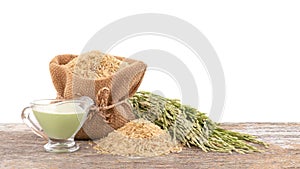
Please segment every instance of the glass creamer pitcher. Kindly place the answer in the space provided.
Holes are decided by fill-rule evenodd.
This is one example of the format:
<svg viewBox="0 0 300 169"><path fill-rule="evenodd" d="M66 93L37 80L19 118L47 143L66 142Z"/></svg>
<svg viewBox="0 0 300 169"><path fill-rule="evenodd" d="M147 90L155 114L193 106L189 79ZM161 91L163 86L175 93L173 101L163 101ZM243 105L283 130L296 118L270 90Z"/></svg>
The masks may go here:
<svg viewBox="0 0 300 169"><path fill-rule="evenodd" d="M21 116L23 121L27 126L31 128L34 133L42 137L49 142L44 146L45 150L49 152L73 152L79 149L79 146L74 142L74 137L85 121L88 115L89 110L90 106L94 104L93 100L88 97L84 96L77 99L69 100L58 100L50 99L38 100L31 102L30 106L23 109ZM35 119L32 118L32 114L34 115ZM30 109L33 111L26 111Z"/></svg>

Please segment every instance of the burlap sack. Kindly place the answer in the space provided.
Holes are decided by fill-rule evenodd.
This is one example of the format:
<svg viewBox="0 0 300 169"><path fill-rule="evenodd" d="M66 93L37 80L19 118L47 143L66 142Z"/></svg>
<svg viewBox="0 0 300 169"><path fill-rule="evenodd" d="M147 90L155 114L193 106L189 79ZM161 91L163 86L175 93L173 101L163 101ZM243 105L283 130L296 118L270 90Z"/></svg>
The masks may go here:
<svg viewBox="0 0 300 169"><path fill-rule="evenodd" d="M50 71L52 80L57 93L57 97L60 98L69 99L80 96L87 96L93 99L95 103L95 107L91 108L88 119L75 137L77 139L95 139L104 137L110 132L122 126L130 120L135 118L132 113L131 108L126 99L134 94L137 90L141 83L147 67L143 62L122 57L115 56L118 60L126 61L129 65L119 70L111 76L97 80L85 79L74 75L66 65L68 63L78 55L65 54L67 55L59 55L53 58L50 63Z"/></svg>

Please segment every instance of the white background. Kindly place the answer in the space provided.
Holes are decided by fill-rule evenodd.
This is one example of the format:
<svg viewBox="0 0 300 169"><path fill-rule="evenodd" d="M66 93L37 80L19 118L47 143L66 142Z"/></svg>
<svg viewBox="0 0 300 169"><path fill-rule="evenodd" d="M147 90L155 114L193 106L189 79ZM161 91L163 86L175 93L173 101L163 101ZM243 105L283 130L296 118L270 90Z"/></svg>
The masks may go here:
<svg viewBox="0 0 300 169"><path fill-rule="evenodd" d="M67 53L79 54L86 43L96 32L106 25L123 17L141 13L161 13L176 16L194 25L207 37L215 49L223 66L226 82L226 105L223 114L222 122L245 122L249 121L268 122L300 122L300 79L299 75L300 69L300 1L264 1L260 0L244 1L172 1L116 1L112 0L104 2L80 1L15 1L0 2L0 54L1 58L0 67L1 82L0 90L1 102L0 123L7 122L21 122L20 115L22 108L28 105L31 100L43 98L54 98L56 93L52 85L48 67L49 62L55 55ZM179 55L184 54L189 55L187 50L180 47L169 39L159 40L155 37L141 37L139 38L131 39L112 50L112 54L126 56L141 50L157 48ZM164 90L169 97L179 97L177 85L165 75L158 72L149 71L141 88L151 90ZM211 101L211 90L207 76L205 72L197 78L200 93L200 111L209 112ZM155 77L166 81L160 85L154 82ZM206 71L198 65L201 70ZM161 41L166 43L157 43Z"/></svg>

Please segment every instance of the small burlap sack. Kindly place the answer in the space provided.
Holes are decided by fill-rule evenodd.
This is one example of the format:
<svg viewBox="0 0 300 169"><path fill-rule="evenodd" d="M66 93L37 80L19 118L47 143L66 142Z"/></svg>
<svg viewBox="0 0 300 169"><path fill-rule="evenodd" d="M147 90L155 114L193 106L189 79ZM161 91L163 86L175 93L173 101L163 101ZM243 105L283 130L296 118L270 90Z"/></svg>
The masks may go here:
<svg viewBox="0 0 300 169"><path fill-rule="evenodd" d="M67 54L65 55L59 55L53 58L50 63L50 72L53 83L56 90L58 98L69 99L81 96L87 96L93 99L96 104L90 110L88 118L75 137L77 139L96 139L104 137L109 133L114 130L121 127L130 120L135 118L131 110L131 105L127 102L127 98L131 97L137 90L141 83L147 67L143 62L127 58L115 56L118 59L127 62L127 66L115 72L112 76L106 77L96 80L82 78L72 73L70 69L66 64L78 56L76 55Z"/></svg>

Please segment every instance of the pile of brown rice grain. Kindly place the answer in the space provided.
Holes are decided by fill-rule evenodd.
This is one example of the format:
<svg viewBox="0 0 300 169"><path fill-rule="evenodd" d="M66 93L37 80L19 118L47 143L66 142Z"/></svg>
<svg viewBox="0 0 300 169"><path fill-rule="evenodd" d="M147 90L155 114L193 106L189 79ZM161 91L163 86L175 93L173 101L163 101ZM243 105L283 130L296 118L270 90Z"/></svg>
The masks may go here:
<svg viewBox="0 0 300 169"><path fill-rule="evenodd" d="M125 62L123 62L112 55L106 54L96 50L91 51L80 55L76 58L75 58L66 65L73 73L83 78L94 79L99 79L101 78L110 76L116 72L122 67L126 66L128 64Z"/></svg>
<svg viewBox="0 0 300 169"><path fill-rule="evenodd" d="M100 140L95 142L96 146L93 147L99 153L118 155L124 156L139 157L150 157L164 155L168 154L172 152L179 152L182 150L182 146L176 142L176 140L171 138L171 137L167 131L163 130L159 127L149 121L142 119L137 119L127 123L122 127L112 132L106 137Z"/></svg>

